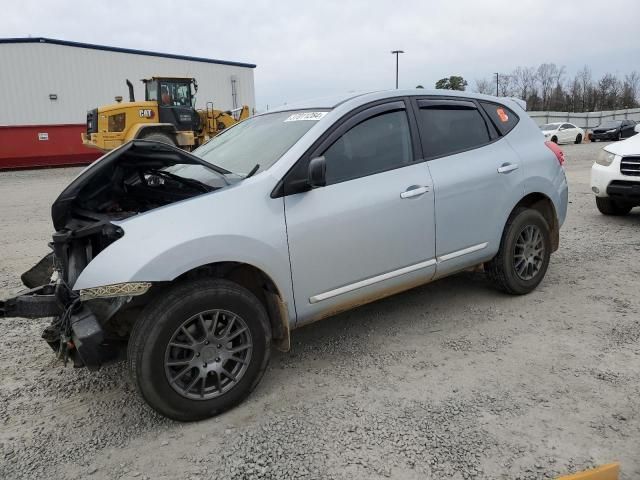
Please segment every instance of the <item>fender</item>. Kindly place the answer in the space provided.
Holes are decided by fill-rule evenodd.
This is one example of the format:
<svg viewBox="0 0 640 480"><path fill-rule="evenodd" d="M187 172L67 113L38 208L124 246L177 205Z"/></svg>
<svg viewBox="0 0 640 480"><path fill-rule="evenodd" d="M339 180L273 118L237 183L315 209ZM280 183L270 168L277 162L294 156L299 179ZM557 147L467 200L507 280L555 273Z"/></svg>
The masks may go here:
<svg viewBox="0 0 640 480"><path fill-rule="evenodd" d="M293 297L283 203L281 199L263 201L268 194L259 182L252 182L257 176L237 185L153 210L119 222L111 222L123 230L124 235L100 252L82 271L73 286L74 290L135 281L162 282L171 282L184 273L204 265L221 262L237 262L251 265L263 272L272 279L289 308L289 318L296 319Z"/></svg>

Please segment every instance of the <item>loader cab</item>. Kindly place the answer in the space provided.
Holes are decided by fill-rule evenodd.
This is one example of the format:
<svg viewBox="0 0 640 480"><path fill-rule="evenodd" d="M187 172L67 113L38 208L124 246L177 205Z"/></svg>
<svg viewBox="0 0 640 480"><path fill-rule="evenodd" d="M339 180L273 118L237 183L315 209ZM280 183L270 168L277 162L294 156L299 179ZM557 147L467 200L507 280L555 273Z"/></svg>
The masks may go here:
<svg viewBox="0 0 640 480"><path fill-rule="evenodd" d="M174 125L177 131L195 131L199 130L200 118L195 108L195 94L197 90L197 84L193 78L170 78L155 77L143 80L145 87L145 100L150 101L158 102L159 120L160 123L169 123Z"/></svg>

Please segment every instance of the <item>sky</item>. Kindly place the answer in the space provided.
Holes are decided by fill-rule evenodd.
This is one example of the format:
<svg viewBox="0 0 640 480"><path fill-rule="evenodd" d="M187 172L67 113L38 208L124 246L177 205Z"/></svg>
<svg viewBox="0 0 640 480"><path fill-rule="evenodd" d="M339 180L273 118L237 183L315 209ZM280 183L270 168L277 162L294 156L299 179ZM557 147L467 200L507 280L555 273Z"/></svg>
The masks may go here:
<svg viewBox="0 0 640 480"><path fill-rule="evenodd" d="M570 76L587 64L596 79L607 72L622 75L640 69L640 0L510 0L403 1L353 0L206 1L194 2L163 0L127 2L116 0L105 2L65 0L1 0L0 37L43 37L170 53L255 63L256 108L261 110L296 101L349 92L395 88L395 58L390 52L397 49L406 51L399 58L399 88L412 88L419 84L431 89L439 78L462 74L472 90L476 79L490 77L495 72L509 72L518 66L535 66L546 61L564 65Z"/></svg>

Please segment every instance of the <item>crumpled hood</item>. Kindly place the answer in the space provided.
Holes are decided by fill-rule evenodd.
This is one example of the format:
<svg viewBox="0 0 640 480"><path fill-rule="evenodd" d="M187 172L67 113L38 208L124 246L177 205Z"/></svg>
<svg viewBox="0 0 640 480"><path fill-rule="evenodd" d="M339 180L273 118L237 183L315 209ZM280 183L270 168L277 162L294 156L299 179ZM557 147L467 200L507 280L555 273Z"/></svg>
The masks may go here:
<svg viewBox="0 0 640 480"><path fill-rule="evenodd" d="M128 155L137 155L142 161L151 162L160 167L178 164L198 164L218 173L222 173L219 169L198 157L171 145L157 142L142 140L134 140L108 153L96 161L80 173L60 194L52 205L51 211L53 224L56 231L63 229L70 218L74 202L83 192L96 191L112 183L117 173L119 161L124 161ZM219 185L214 186L220 188L228 184L221 175Z"/></svg>

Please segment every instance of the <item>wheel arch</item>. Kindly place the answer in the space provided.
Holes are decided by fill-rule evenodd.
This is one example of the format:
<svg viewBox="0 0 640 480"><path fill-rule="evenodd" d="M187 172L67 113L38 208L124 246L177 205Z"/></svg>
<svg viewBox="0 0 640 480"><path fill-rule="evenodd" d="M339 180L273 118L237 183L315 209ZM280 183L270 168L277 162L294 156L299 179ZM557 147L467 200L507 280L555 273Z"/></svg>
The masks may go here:
<svg viewBox="0 0 640 480"><path fill-rule="evenodd" d="M265 308L269 318L274 346L281 351L290 351L290 322L288 310L284 297L271 277L261 269L248 263L231 261L222 261L207 264L196 267L183 273L169 283L173 284L190 279L207 277L225 279L233 282L245 288L255 295Z"/></svg>
<svg viewBox="0 0 640 480"><path fill-rule="evenodd" d="M534 192L526 195L516 204L510 213L509 216L517 209L522 207L529 208L539 211L548 223L551 231L551 251L554 252L559 248L559 235L560 225L555 206L551 198L544 194L539 192Z"/></svg>

